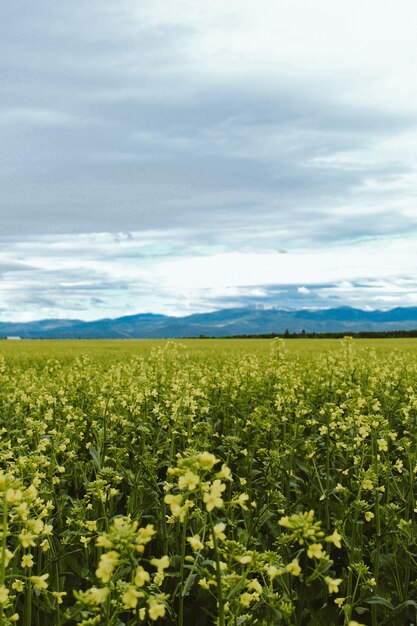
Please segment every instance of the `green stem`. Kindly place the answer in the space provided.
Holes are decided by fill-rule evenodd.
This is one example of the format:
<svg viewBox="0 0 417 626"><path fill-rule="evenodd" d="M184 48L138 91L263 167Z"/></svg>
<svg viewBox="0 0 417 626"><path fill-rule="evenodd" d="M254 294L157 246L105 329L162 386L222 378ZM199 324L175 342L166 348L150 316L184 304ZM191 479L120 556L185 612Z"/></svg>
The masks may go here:
<svg viewBox="0 0 417 626"><path fill-rule="evenodd" d="M32 626L32 583L28 580L26 584L25 610L24 618L24 622L25 626Z"/></svg>
<svg viewBox="0 0 417 626"><path fill-rule="evenodd" d="M8 510L7 501L4 493L3 502L3 509L2 532L2 554L0 574L0 585L4 587L5 579L6 559L7 539L8 517ZM0 626L3 626L3 605L0 605Z"/></svg>
<svg viewBox="0 0 417 626"><path fill-rule="evenodd" d="M225 626L224 606L224 602L222 586L220 559L217 538L215 533L213 520L210 512L208 512L208 516L209 522L213 543L215 559L216 569L217 596L218 598L218 619L217 626Z"/></svg>
<svg viewBox="0 0 417 626"><path fill-rule="evenodd" d="M184 573L185 550L186 544L187 519L188 515L186 514L184 519L182 532L181 543L181 552L180 573L179 571L180 581L179 606L178 611L178 626L183 626L184 614L184 597L183 593Z"/></svg>
<svg viewBox="0 0 417 626"><path fill-rule="evenodd" d="M325 519L326 527L330 530L330 520L329 501L330 479L330 450L329 423L329 419L327 419L326 447L326 474L325 478L326 480L325 503Z"/></svg>
<svg viewBox="0 0 417 626"><path fill-rule="evenodd" d="M357 576L355 586L352 593L353 573L351 567L349 567L348 582L347 596L347 600L349 603L349 610L345 614L345 623L350 622L357 592L359 587L360 577L359 575Z"/></svg>
<svg viewBox="0 0 417 626"><path fill-rule="evenodd" d="M59 591L60 589L60 563L57 559L55 562L55 578L56 590ZM56 613L57 623L59 626L60 622L60 605L57 599L56 601ZM51 541L50 544L52 543Z"/></svg>
<svg viewBox="0 0 417 626"><path fill-rule="evenodd" d="M376 536L375 548L374 569L374 576L378 584L380 560L381 540L381 523L379 501L379 492L376 492L375 499L375 514ZM378 456L375 438L374 436L373 441L374 468L378 485L379 483L379 471ZM372 626L377 626L377 605L373 604L371 610L371 620Z"/></svg>
<svg viewBox="0 0 417 626"><path fill-rule="evenodd" d="M103 436L102 447L100 455L100 466L103 467L105 462L106 453L107 441L107 418L108 402L107 400L103 416Z"/></svg>

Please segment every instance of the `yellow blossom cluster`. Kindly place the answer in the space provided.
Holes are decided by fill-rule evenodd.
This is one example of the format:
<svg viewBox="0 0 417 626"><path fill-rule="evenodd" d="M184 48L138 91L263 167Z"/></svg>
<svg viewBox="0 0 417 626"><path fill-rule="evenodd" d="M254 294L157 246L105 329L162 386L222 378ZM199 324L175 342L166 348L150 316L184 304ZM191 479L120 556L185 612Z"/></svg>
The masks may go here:
<svg viewBox="0 0 417 626"><path fill-rule="evenodd" d="M167 594L155 593L156 588L162 584L165 576L165 571L170 565L170 558L165 555L159 558L151 558L149 564L157 570L152 575L143 565L140 561L145 550L145 546L151 542L156 533L153 525L140 526L138 520L132 520L130 516L114 518L107 532L100 533L96 541L96 546L106 550L100 557L95 575L104 586L98 587L94 586L87 590L75 594L77 604L85 609L90 609L94 611L96 607L104 603L109 596L115 592L119 594L121 603L125 610L134 610L142 620L147 614L151 620L155 621L165 615ZM129 581L123 580L124 571L130 571ZM135 568L131 568L133 554L136 562ZM147 586L152 584L152 592Z"/></svg>
<svg viewBox="0 0 417 626"><path fill-rule="evenodd" d="M18 594L23 592L27 581L39 592L47 590L49 573L37 575L31 574L36 563L33 549L39 548L46 553L50 547L49 540L53 530L53 525L44 521L50 516L54 506L51 501L45 502L39 495L37 486L33 483L27 486L11 472L0 471L0 514L2 521L0 533L1 542L0 553L0 574L3 584L0 585L0 603L3 611L12 608L12 600L16 597L11 595L11 591ZM19 615L14 612L6 618L11 622L17 621ZM12 579L11 589L7 588L6 583L8 579ZM24 571L19 573L18 566Z"/></svg>
<svg viewBox="0 0 417 626"><path fill-rule="evenodd" d="M163 499L170 507L172 516L183 522L188 511L194 504L190 499L190 494L198 490L202 495L203 502L207 511L211 512L215 509L220 509L224 507L224 499L223 495L227 488L225 481L232 482L232 473L226 463L222 463L221 469L208 478L207 473L213 471L214 467L222 461L206 450L198 454L183 456L179 456L176 467L168 469L168 474L177 477L177 486L181 493L174 494L168 492ZM241 493L232 500L232 504L247 511L246 501L250 498L247 494ZM169 492L174 485L167 483L166 487Z"/></svg>

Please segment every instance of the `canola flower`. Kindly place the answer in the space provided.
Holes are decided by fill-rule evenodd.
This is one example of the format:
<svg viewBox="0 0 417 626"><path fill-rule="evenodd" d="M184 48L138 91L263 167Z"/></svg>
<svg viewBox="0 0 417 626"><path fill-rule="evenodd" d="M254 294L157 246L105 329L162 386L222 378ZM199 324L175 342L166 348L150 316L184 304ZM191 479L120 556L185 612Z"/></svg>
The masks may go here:
<svg viewBox="0 0 417 626"><path fill-rule="evenodd" d="M207 511L211 512L216 508L222 508L224 504L222 493L226 490L226 485L219 480L220 479L215 479L209 487L208 491L204 492L203 500L206 506Z"/></svg>
<svg viewBox="0 0 417 626"><path fill-rule="evenodd" d="M123 359L109 352L102 356L75 356L68 351L58 356L52 344L40 344L29 359L9 355L5 344L0 355L0 519L0 589L1 625L32 619L33 623L115 624L129 613L133 619L162 623L197 621L202 609L214 623L228 626L250 617L262 623L294 623L301 605L307 617L322 602L334 622L354 625L361 606L368 609L365 621L372 626L396 620L399 626L406 626L413 621L415 535L413 521L417 509L413 485L417 471L415 424L417 417L417 361L412 351L380 352L377 345L346 339L328 350L322 342L317 352L276 341L228 354L219 344L202 343L204 355L170 342L145 352L125 344ZM70 567L71 577L59 575Z"/></svg>

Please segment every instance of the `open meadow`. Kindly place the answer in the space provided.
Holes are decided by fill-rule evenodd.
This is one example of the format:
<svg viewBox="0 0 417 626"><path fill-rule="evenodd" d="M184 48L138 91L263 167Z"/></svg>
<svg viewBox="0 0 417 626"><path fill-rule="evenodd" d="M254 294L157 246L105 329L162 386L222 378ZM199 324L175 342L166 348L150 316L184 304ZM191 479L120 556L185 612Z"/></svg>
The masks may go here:
<svg viewBox="0 0 417 626"><path fill-rule="evenodd" d="M146 624L189 626L285 625L290 626L409 626L417 624L417 340L404 339L344 340L207 340L157 341L0 341L0 494L1 500L0 625L45 626L130 626Z"/></svg>

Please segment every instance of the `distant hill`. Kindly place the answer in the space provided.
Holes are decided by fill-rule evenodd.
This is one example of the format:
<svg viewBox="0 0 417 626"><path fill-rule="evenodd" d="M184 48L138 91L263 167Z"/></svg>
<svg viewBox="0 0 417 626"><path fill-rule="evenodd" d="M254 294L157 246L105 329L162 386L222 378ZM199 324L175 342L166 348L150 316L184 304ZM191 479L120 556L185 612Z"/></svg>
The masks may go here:
<svg viewBox="0 0 417 626"><path fill-rule="evenodd" d="M17 336L24 338L52 338L57 339L80 338L167 338L208 336L206 337L225 337L234 335L283 334L287 329L289 333L322 333L335 332L352 333L364 331L375 332L417 329L417 307L400 307L387 311L376 310L368 311L347 307L313 310L288 310L276 308L244 307L178 317L153 314L140 314L120 317L115 319L101 319L94 321L48 319L24 323L0 322L0 337Z"/></svg>

